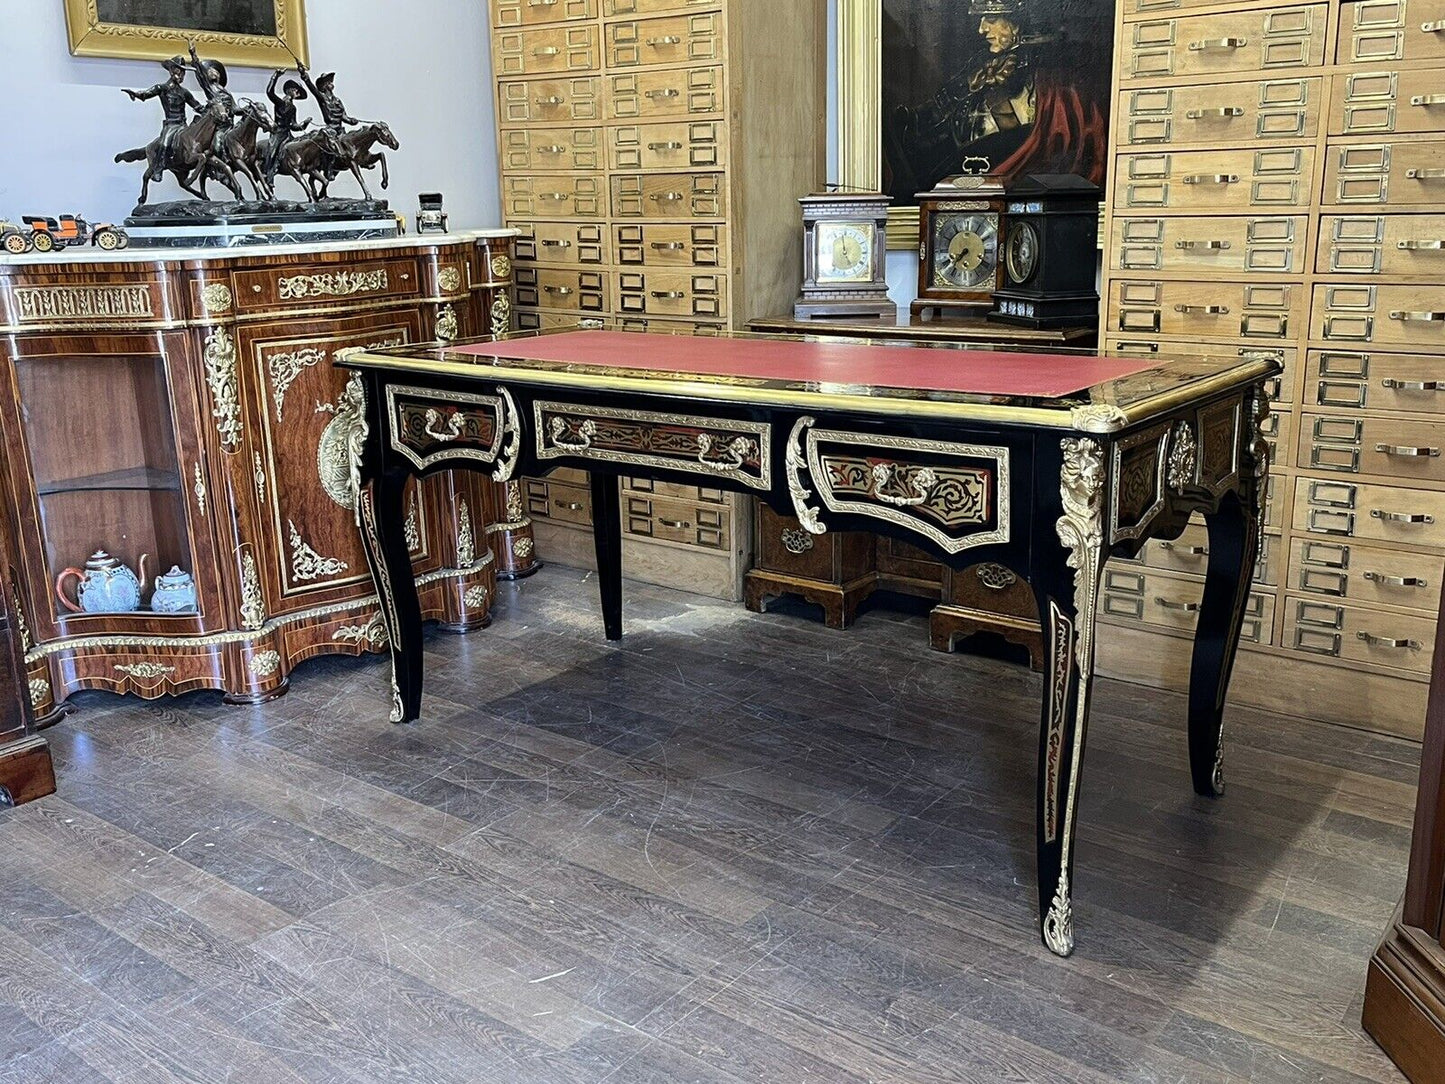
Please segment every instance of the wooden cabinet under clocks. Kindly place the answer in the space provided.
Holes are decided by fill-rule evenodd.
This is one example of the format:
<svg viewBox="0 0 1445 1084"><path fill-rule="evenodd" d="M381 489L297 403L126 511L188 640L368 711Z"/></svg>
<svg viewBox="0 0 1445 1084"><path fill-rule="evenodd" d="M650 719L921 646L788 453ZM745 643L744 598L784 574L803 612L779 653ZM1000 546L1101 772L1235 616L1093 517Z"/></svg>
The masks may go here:
<svg viewBox="0 0 1445 1084"><path fill-rule="evenodd" d="M992 307L994 292L1002 282L1001 245L1005 222L1005 190L997 178L984 175L960 175L944 179L932 190L918 194L920 227L918 296L911 304L911 313L920 314L927 312L981 314Z"/></svg>
<svg viewBox="0 0 1445 1084"><path fill-rule="evenodd" d="M349 347L481 336L505 330L511 309L511 231L487 233L223 251L167 250L0 258L0 425L6 453L6 513L15 526L15 545L1 580L14 584L13 621L21 642L28 695L39 722L54 720L77 689L100 689L153 697L199 689L222 689L230 702L260 702L284 692L294 666L315 655L382 650L385 635L349 501L344 435L361 408L351 381L331 363ZM520 495L480 474L448 473L414 484L406 525L425 614L459 631L487 622L497 573L524 573L535 561ZM57 577L101 548L137 572L144 555L148 581L175 566L195 581L194 604L153 608L149 582L136 609L125 612L77 612L58 597Z"/></svg>

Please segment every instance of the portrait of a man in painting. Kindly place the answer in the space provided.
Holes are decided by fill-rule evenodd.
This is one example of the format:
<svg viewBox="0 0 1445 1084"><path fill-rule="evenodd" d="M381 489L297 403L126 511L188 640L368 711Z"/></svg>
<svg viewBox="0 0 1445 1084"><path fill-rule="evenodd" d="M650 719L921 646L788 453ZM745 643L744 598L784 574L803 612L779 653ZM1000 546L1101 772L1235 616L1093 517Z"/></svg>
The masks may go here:
<svg viewBox="0 0 1445 1084"><path fill-rule="evenodd" d="M1112 0L882 0L883 189L904 205L945 177L961 172L989 172L1008 179L1029 172L1075 173L1102 184L1105 172L1113 14Z"/></svg>
<svg viewBox="0 0 1445 1084"><path fill-rule="evenodd" d="M97 0L97 9L100 19L108 23L142 26L155 26L230 34L273 35L277 34L276 9L273 0Z"/></svg>

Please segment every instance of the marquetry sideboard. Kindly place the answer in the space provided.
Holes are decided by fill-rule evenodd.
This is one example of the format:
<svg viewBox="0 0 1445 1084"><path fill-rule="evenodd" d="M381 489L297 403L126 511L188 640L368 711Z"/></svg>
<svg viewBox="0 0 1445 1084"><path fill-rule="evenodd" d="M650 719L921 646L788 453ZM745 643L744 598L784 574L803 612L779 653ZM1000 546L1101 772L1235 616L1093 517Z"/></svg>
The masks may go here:
<svg viewBox="0 0 1445 1084"><path fill-rule="evenodd" d="M511 230L233 251L195 250L0 259L0 428L7 454L4 511L17 541L5 574L29 697L40 722L53 720L75 690L94 688L151 697L203 688L222 689L231 702L257 702L283 693L294 665L317 654L380 651L385 639L345 480L353 451L344 438L358 392L332 361L348 348L497 334L508 328ZM409 492L405 528L427 616L461 631L486 624L497 574L525 574L535 561L520 492L469 473L428 478ZM88 576L89 608L73 574L100 550L145 577L137 607L123 589L106 597L104 572ZM155 578L173 569L165 590L157 592Z"/></svg>
<svg viewBox="0 0 1445 1084"><path fill-rule="evenodd" d="M824 176L826 4L802 0L489 0L504 224L517 228L517 325L523 330L602 322L627 329L709 334L792 304L802 268L799 197L819 188ZM625 479L624 563L632 578L738 599L751 552L753 501L746 496L689 485L668 486L665 493ZM592 545L585 474L576 471L524 482L540 552L565 563L590 565Z"/></svg>
<svg viewBox="0 0 1445 1084"><path fill-rule="evenodd" d="M1272 464L1266 533L1233 687L1238 700L1413 736L1420 735L1445 555L1445 460L1439 426L1445 402L1445 96L1445 0L1329 0L1284 4L1262 0L1119 0L1116 28L1115 104L1106 233L1104 345L1113 352L1168 353L1182 348L1266 354L1284 362L1269 425ZM1196 618L1208 541L1199 526L1174 542L1150 545L1135 564L1114 563L1104 584L1100 671L1176 686L1188 677L1187 634Z"/></svg>

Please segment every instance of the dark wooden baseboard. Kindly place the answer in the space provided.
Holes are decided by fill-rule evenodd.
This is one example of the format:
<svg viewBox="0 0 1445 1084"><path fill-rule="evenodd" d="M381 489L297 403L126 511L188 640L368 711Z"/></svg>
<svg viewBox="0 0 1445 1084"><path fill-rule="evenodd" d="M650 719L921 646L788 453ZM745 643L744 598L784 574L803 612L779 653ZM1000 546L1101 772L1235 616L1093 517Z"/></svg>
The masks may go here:
<svg viewBox="0 0 1445 1084"><path fill-rule="evenodd" d="M37 734L0 746L0 783L8 792L14 805L18 805L54 793L56 786L50 750L45 739Z"/></svg>
<svg viewBox="0 0 1445 1084"><path fill-rule="evenodd" d="M1413 1084L1445 1084L1445 949L1424 930L1403 924L1398 911L1369 965L1362 1025Z"/></svg>

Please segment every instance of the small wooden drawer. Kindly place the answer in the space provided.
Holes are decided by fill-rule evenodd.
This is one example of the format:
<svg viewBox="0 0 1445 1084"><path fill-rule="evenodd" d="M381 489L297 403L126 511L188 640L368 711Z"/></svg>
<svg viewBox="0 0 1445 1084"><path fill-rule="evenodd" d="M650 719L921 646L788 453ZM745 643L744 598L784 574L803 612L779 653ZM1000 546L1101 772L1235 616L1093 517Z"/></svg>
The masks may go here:
<svg viewBox="0 0 1445 1084"><path fill-rule="evenodd" d="M1434 69L1393 69L1343 73L1335 77L1328 130L1331 135L1367 135L1433 133L1445 132L1445 94L1442 90L1441 71Z"/></svg>
<svg viewBox="0 0 1445 1084"><path fill-rule="evenodd" d="M765 492L771 487L771 425L764 423L537 400L533 403L535 452L539 460L566 458L627 465L650 466L713 478L726 478Z"/></svg>
<svg viewBox="0 0 1445 1084"><path fill-rule="evenodd" d="M728 282L726 274L701 272L650 270L646 271L619 271L616 275L617 308L621 314L633 315L714 319L724 318L727 312Z"/></svg>
<svg viewBox="0 0 1445 1084"><path fill-rule="evenodd" d="M1389 142L1330 146L1326 152L1326 168L1322 199L1326 204L1355 205L1383 205L1403 209L1418 208L1436 210L1445 199L1445 140L1427 140L1415 142Z"/></svg>
<svg viewBox="0 0 1445 1084"><path fill-rule="evenodd" d="M1445 545L1445 492L1407 488L1403 486L1349 481L1344 478L1296 477L1293 525L1296 531L1316 536L1384 541L1438 550Z"/></svg>
<svg viewBox="0 0 1445 1084"><path fill-rule="evenodd" d="M600 218L605 216L607 209L605 181L601 175L527 175L503 175L503 202L507 217L560 219L575 218Z"/></svg>
<svg viewBox="0 0 1445 1084"><path fill-rule="evenodd" d="M1270 464L1284 464L1291 460L1294 446L1295 416L1292 412L1273 410L1265 418L1261 427L1268 449Z"/></svg>
<svg viewBox="0 0 1445 1084"><path fill-rule="evenodd" d="M503 449L505 408L503 399L498 395L467 392L438 392L402 384L388 384L385 390L386 410L391 419L390 448L418 469L424 469L445 458L458 455L487 464L495 462Z"/></svg>
<svg viewBox="0 0 1445 1084"><path fill-rule="evenodd" d="M725 265L728 255L728 229L725 225L708 223L676 225L660 224L638 225L618 225L614 227L616 262L624 266L717 268Z"/></svg>
<svg viewBox="0 0 1445 1084"><path fill-rule="evenodd" d="M592 19L598 15L598 0L491 0L492 27L497 30L547 23Z"/></svg>
<svg viewBox="0 0 1445 1084"><path fill-rule="evenodd" d="M234 276L235 305L238 312L293 308L394 298L416 297L420 292L422 281L419 265L413 258L360 262L340 269L296 273L290 267L238 271Z"/></svg>
<svg viewBox="0 0 1445 1084"><path fill-rule="evenodd" d="M68 693L83 688L97 688L120 694L131 693L148 700L198 689L217 688L216 679L224 670L221 646L214 645L193 649L166 646L161 661L151 652L125 653L112 646L76 650L67 657L62 668L65 673L64 688Z"/></svg>
<svg viewBox="0 0 1445 1084"><path fill-rule="evenodd" d="M594 171L603 169L602 128L585 128L507 129L500 133L502 171L521 172L574 171Z"/></svg>
<svg viewBox="0 0 1445 1084"><path fill-rule="evenodd" d="M616 322L618 327L623 330L676 335L722 335L727 330L726 325L722 323L651 318L621 317Z"/></svg>
<svg viewBox="0 0 1445 1084"><path fill-rule="evenodd" d="M499 30L493 34L493 50L495 70L501 76L527 75L566 72L595 72L601 69L598 29L593 25L583 26L544 26L533 29Z"/></svg>
<svg viewBox="0 0 1445 1084"><path fill-rule="evenodd" d="M1353 3L1341 3L1336 62L1343 64L1371 64L1388 61L1445 61L1445 0L1361 0Z"/></svg>
<svg viewBox="0 0 1445 1084"><path fill-rule="evenodd" d="M676 220L724 218L727 214L728 206L725 175L718 173L616 174L610 178L612 215L617 218Z"/></svg>
<svg viewBox="0 0 1445 1084"><path fill-rule="evenodd" d="M1327 4L1281 7L1267 10L1188 16L1130 23L1123 28L1121 81L1312 67L1322 65L1324 54Z"/></svg>
<svg viewBox="0 0 1445 1084"><path fill-rule="evenodd" d="M1120 94L1119 117L1123 126L1119 146L1203 143L1246 146L1258 141L1305 141L1315 137L1322 105L1323 81L1320 77L1269 79L1250 82L1126 90Z"/></svg>
<svg viewBox="0 0 1445 1084"><path fill-rule="evenodd" d="M598 121L601 117L599 102L601 79L595 76L581 76L569 78L502 81L498 83L499 128L540 124L561 124Z"/></svg>
<svg viewBox="0 0 1445 1084"><path fill-rule="evenodd" d="M682 69L633 71L608 76L607 116L609 120L626 121L630 120L647 121L723 113L725 107L723 70L721 66L696 66Z"/></svg>
<svg viewBox="0 0 1445 1084"><path fill-rule="evenodd" d="M725 6L724 0L603 0L603 13L606 18L659 14L674 12L691 12L707 8L720 8Z"/></svg>
<svg viewBox="0 0 1445 1084"><path fill-rule="evenodd" d="M1188 11L1192 9L1221 6L1218 0L1122 0L1122 7L1125 19L1129 21ZM1236 0L1228 6L1237 8L1268 7L1273 6L1266 0Z"/></svg>
<svg viewBox="0 0 1445 1084"><path fill-rule="evenodd" d="M1202 576L1206 573L1209 559L1208 528L1197 514L1177 540L1153 540L1147 543L1139 556L1144 565L1166 571ZM1261 540L1253 580L1258 585L1270 587L1278 584L1280 537L1272 534L1263 534Z"/></svg>
<svg viewBox="0 0 1445 1084"><path fill-rule="evenodd" d="M1101 615L1108 619L1179 631L1191 632L1196 628L1204 581L1128 565L1112 563L1105 568L1101 596ZM1245 615L1241 628L1241 641L1256 644L1272 643L1275 596L1271 591L1252 591L1247 598Z"/></svg>
<svg viewBox="0 0 1445 1084"><path fill-rule="evenodd" d="M1428 674L1433 653L1436 619L1334 603L1320 599L1287 596L1283 646L1306 653L1348 660L1373 669L1377 667Z"/></svg>
<svg viewBox="0 0 1445 1084"><path fill-rule="evenodd" d="M1115 175L1115 206L1119 211L1148 213L1151 209L1243 214L1252 209L1306 208L1310 203L1314 150L1309 146L1254 149L1178 151L1120 154Z"/></svg>
<svg viewBox="0 0 1445 1084"><path fill-rule="evenodd" d="M765 502L759 502L756 520L756 567L799 578L840 586L870 574L875 570L875 537L864 532L830 531L822 535L815 535L803 528L796 518L775 513Z"/></svg>
<svg viewBox="0 0 1445 1084"><path fill-rule="evenodd" d="M1352 411L1408 411L1418 413L1445 413L1445 364L1439 356L1344 350L1309 350L1303 406Z"/></svg>
<svg viewBox="0 0 1445 1084"><path fill-rule="evenodd" d="M609 69L631 68L719 62L723 54L722 16L720 11L687 15L624 21L607 24L605 28L607 64Z"/></svg>
<svg viewBox="0 0 1445 1084"><path fill-rule="evenodd" d="M719 121L700 120L646 124L620 124L608 128L608 163L612 170L693 169L711 169L727 166L728 144L725 125Z"/></svg>
<svg viewBox="0 0 1445 1084"><path fill-rule="evenodd" d="M677 500L683 500L706 504L725 505L729 503L729 496L725 491L714 488L655 480L650 478L624 476L620 482L624 493L629 492L646 496L654 496Z"/></svg>
<svg viewBox="0 0 1445 1084"><path fill-rule="evenodd" d="M1315 285L1311 338L1330 344L1363 344L1440 349L1445 346L1445 285L1357 284L1325 284Z"/></svg>
<svg viewBox="0 0 1445 1084"><path fill-rule="evenodd" d="M518 267L516 271L515 294L517 304L530 307L559 308L581 312L603 313L608 309L607 274L601 271L577 271L537 267Z"/></svg>
<svg viewBox="0 0 1445 1084"><path fill-rule="evenodd" d="M605 265L611 262L611 251L605 225L593 223L548 222L544 221L530 222L517 220L510 223L518 232L514 245L514 259L517 264L566 267L589 267L595 265Z"/></svg>
<svg viewBox="0 0 1445 1084"><path fill-rule="evenodd" d="M1397 551L1350 542L1338 542L1297 537L1291 544L1287 589L1315 596L1407 608L1433 614L1438 604L1442 578L1445 574L1445 556L1407 551Z"/></svg>
<svg viewBox="0 0 1445 1084"><path fill-rule="evenodd" d="M1356 412L1344 414L1302 414L1297 463L1303 469L1340 473L1374 475L1411 484L1436 484L1445 482L1445 458L1441 458L1445 435L1438 422L1385 418Z"/></svg>
<svg viewBox="0 0 1445 1084"><path fill-rule="evenodd" d="M1155 334L1180 338L1282 340L1288 338L1302 315L1305 294L1302 286L1286 284L1258 284L1206 281L1172 281L1141 279L1115 281L1109 298L1109 328L1117 332Z"/></svg>
<svg viewBox="0 0 1445 1084"><path fill-rule="evenodd" d="M629 535L673 542L714 550L728 550L731 538L731 510L725 506L705 505L628 494L623 497L622 519L624 532Z"/></svg>
<svg viewBox="0 0 1445 1084"><path fill-rule="evenodd" d="M1445 214L1399 215L1395 214L1327 215L1321 218L1316 270L1322 273L1428 277L1438 280L1445 276Z"/></svg>
<svg viewBox="0 0 1445 1084"><path fill-rule="evenodd" d="M1308 219L1302 216L1228 216L1116 217L1113 222L1113 242L1110 247L1112 269L1128 271L1147 270L1187 271L1208 274L1302 274Z"/></svg>
<svg viewBox="0 0 1445 1084"><path fill-rule="evenodd" d="M533 517L575 524L587 524L591 523L590 490L588 486L551 479L526 478L522 481L524 498L528 514Z"/></svg>
<svg viewBox="0 0 1445 1084"><path fill-rule="evenodd" d="M568 311L515 309L518 330L525 331L589 328L599 328L605 325L602 318Z"/></svg>

